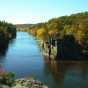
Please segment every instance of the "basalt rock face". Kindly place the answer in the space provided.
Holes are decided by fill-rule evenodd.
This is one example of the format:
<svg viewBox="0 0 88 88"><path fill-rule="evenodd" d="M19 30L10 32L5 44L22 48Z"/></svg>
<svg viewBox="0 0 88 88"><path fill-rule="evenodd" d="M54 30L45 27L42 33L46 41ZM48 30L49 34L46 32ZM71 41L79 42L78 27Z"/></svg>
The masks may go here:
<svg viewBox="0 0 88 88"><path fill-rule="evenodd" d="M11 87L5 85L1 85L0 83L0 88L48 88L48 87L39 81L37 80L32 79L34 78L23 78L19 79L15 80L15 81Z"/></svg>

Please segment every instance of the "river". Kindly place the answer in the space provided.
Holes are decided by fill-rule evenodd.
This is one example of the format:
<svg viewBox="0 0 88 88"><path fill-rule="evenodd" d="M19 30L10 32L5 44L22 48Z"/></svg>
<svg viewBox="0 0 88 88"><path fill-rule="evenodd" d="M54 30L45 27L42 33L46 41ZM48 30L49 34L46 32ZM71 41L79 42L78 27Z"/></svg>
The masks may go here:
<svg viewBox="0 0 88 88"><path fill-rule="evenodd" d="M44 57L43 56L41 51L39 47L38 46L37 42L34 37L25 32L18 32L17 35L16 39L15 39L10 43L8 47L5 51L3 55L0 54L0 69L5 69L3 70L8 71L15 72L16 74L16 78L26 77L30 77L31 76L41 81L47 85L50 87L48 88L88 88L88 63L84 61L80 62L74 62L72 61L68 62L64 61L62 62L58 62L54 60L49 61L49 59Z"/></svg>

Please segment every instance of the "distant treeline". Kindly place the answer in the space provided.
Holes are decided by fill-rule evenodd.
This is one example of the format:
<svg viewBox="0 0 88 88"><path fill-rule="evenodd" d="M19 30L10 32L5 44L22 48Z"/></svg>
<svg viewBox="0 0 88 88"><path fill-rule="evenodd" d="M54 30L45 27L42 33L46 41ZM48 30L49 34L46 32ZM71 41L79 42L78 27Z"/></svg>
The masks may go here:
<svg viewBox="0 0 88 88"><path fill-rule="evenodd" d="M2 46L2 49L4 45L8 44L9 40L10 40L16 37L16 27L12 24L8 23L4 21L0 21L0 49Z"/></svg>

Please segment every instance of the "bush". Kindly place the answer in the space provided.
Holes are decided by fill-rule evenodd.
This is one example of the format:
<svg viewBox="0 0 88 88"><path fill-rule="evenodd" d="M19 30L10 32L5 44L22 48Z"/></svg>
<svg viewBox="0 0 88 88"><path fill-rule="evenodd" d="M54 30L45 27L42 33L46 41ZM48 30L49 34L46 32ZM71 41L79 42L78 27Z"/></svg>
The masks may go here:
<svg viewBox="0 0 88 88"><path fill-rule="evenodd" d="M3 84L10 86L12 85L14 81L15 75L13 72L6 72L8 73L4 73L0 75L0 83Z"/></svg>

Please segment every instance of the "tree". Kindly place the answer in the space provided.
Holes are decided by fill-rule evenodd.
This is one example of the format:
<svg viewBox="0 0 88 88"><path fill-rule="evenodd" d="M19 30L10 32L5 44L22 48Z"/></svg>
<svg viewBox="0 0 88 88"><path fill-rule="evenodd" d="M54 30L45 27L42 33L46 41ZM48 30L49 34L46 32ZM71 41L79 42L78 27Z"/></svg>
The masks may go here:
<svg viewBox="0 0 88 88"><path fill-rule="evenodd" d="M37 38L42 40L46 40L47 38L46 30L43 28L39 28L41 29L37 29Z"/></svg>

